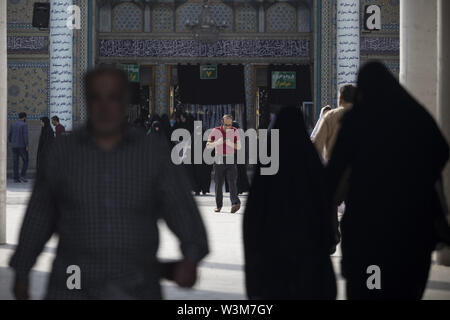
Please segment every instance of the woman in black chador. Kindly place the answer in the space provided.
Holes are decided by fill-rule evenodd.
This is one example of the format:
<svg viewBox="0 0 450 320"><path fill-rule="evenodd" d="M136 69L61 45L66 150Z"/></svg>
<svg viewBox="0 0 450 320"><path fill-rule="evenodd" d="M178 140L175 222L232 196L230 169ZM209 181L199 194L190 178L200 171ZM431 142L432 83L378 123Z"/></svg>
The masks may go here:
<svg viewBox="0 0 450 320"><path fill-rule="evenodd" d="M53 142L55 138L55 135L50 123L50 121L48 117L43 117L39 120L41 120L41 127L42 127L40 136L39 141L37 153L37 171L39 172L40 167L45 163L48 150L48 148Z"/></svg>
<svg viewBox="0 0 450 320"><path fill-rule="evenodd" d="M246 281L247 293L250 299L336 299L336 282L329 253L334 244L334 232L331 212L326 211L324 183L324 170L318 155L307 134L300 108L288 107L281 110L274 129L279 129L280 136L279 147L279 170L277 174L263 176L257 171L254 177L244 217L244 240Z"/></svg>
<svg viewBox="0 0 450 320"><path fill-rule="evenodd" d="M195 139L194 137L192 142L191 140L191 160L193 164L192 166L193 182L193 190L195 193L195 195L200 195L201 192L204 196L210 192L212 165L209 165L204 162L202 157L202 164L194 164L195 156L195 148L193 142ZM204 133L198 132L199 128L193 133L201 136L199 137L197 136L201 141ZM207 141L202 141L202 156L206 147Z"/></svg>
<svg viewBox="0 0 450 320"><path fill-rule="evenodd" d="M347 299L420 299L425 289L429 271L432 252L436 244L434 224L438 215L442 214L435 187L449 155L448 145L433 119L422 106L414 100L382 64L373 61L362 68L359 75L357 93L354 108L346 114L327 170L329 194L336 202L345 199L346 209L341 225L342 237L342 272L347 281ZM348 187L346 191L341 188L343 180Z"/></svg>

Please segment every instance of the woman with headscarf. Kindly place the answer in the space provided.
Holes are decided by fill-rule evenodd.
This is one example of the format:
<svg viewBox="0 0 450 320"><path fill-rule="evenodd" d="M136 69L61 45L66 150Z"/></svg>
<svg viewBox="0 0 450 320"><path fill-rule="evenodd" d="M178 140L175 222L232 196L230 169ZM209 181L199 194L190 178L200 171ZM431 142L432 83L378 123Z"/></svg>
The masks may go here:
<svg viewBox="0 0 450 320"><path fill-rule="evenodd" d="M38 148L37 153L37 164L36 162L37 171L39 172L40 167L45 163L47 154L48 148L54 141L55 135L51 125L48 116L40 118L41 127L41 132L39 140Z"/></svg>
<svg viewBox="0 0 450 320"><path fill-rule="evenodd" d="M207 141L203 141L203 137L204 133L199 126L197 126L192 139L190 151L191 151L192 170L193 178L193 190L197 196L201 193L204 195L208 194L210 192L211 178L212 166L205 163L202 156L202 162L201 164L194 164L195 156L195 152L194 143L195 139L202 141L201 148L202 146L202 155L205 149L206 149Z"/></svg>
<svg viewBox="0 0 450 320"><path fill-rule="evenodd" d="M153 121L151 125L150 129L147 133L147 135L154 135L163 136L164 134L161 127L161 123L158 121Z"/></svg>
<svg viewBox="0 0 450 320"><path fill-rule="evenodd" d="M342 271L346 281L348 299L420 299L425 289L430 268L431 254L436 244L436 236L434 225L437 215L442 214L435 187L449 156L448 145L432 117L398 82L382 63L372 62L363 67L359 73L355 107L346 114L327 169L329 192L331 206L345 199L346 209L341 225L342 239ZM344 176L347 181L348 190L341 190L340 185Z"/></svg>
<svg viewBox="0 0 450 320"><path fill-rule="evenodd" d="M244 217L244 239L246 280L247 294L250 299L327 300L336 298L336 282L329 253L334 244L334 235L331 212L327 212L325 202L324 168L306 130L302 114L299 108L287 107L280 111L274 129L279 129L279 170L277 174L264 176L257 171L254 177Z"/></svg>

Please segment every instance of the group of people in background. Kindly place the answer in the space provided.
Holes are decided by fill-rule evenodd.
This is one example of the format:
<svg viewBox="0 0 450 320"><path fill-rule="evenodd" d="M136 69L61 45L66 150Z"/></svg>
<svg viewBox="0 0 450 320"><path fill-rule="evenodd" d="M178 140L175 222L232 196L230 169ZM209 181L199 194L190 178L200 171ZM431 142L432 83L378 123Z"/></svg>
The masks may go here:
<svg viewBox="0 0 450 320"><path fill-rule="evenodd" d="M19 120L15 121L10 127L8 134L8 142L10 143L13 153L13 178L15 183L28 182L27 173L29 162L29 133L27 121L27 115L24 111L18 114ZM51 119L52 126L48 117L41 117L40 119L41 131L37 151L36 166L38 172L39 168L45 160L49 147L55 139L65 134L65 127L60 122L60 118L54 115ZM19 160L22 160L22 168L19 173ZM53 130L52 124L56 128Z"/></svg>
<svg viewBox="0 0 450 320"><path fill-rule="evenodd" d="M441 174L449 157L449 147L434 119L400 84L383 64L373 61L361 68L356 87L345 85L340 92L339 107L330 111L326 108L311 139L305 127L302 112L297 107L284 107L278 115L273 128L280 130L280 168L278 174L269 177L255 174L244 217L244 239L247 293L251 299L336 299L336 279L330 256L336 249L339 238L337 223L337 206L345 201L345 212L341 221L341 274L346 279L346 299L414 299L421 299L426 288L431 262L431 255L438 243L450 243L450 230L446 218L447 208L442 189Z"/></svg>
<svg viewBox="0 0 450 320"><path fill-rule="evenodd" d="M243 233L247 295L250 299L333 300L337 294L336 277L331 258L339 241L342 249L341 272L346 281L346 298L351 299L421 299L426 288L433 251L440 242L450 243L450 230L446 218L447 208L442 190L441 173L449 157L449 146L433 118L399 83L383 64L374 62L365 65L360 71L356 88L348 85L340 90L339 108L325 112L312 138L306 129L301 109L295 106L285 106L278 113L272 128L279 130L279 169L276 175L260 175L260 164L254 175L244 215ZM124 124L127 101L128 76L121 70L100 68L89 72L85 78L89 119L87 124L59 143L55 143L38 176L23 223L18 246L10 262L15 272L14 295L19 299L29 298L29 273L49 238L57 232L60 239L46 295L47 299L161 299L160 278L166 278L185 288L191 288L196 283L198 264L209 252L205 228L192 194L193 185L186 175L194 166L186 170L172 163L167 141L160 136L176 128L194 129L187 114L152 119L149 135L140 133ZM224 115L221 126L213 129L204 147L215 149L225 160L241 147L232 116ZM233 213L240 209L237 182L239 169L224 162L216 164L216 213L222 210L222 184L228 178ZM168 263L158 261L156 254L159 245L157 221L162 218L179 240L183 259ZM77 264L83 271L83 287L79 290L67 290L67 264ZM10 139L16 146L27 149L28 143L22 135L17 139L16 134L27 131L23 124L17 123ZM343 201L346 209L338 232L337 207ZM236 134L224 137L223 133L230 130Z"/></svg>
<svg viewBox="0 0 450 320"><path fill-rule="evenodd" d="M215 213L221 212L223 204L223 187L225 184L225 191L230 192L231 206L231 213L236 213L240 208L239 194L241 194L249 191L249 184L247 172L247 166L244 164L236 164L237 160L232 164L225 164L226 157L236 157L236 151L240 145L240 140L238 130L240 127L239 123L233 121L232 115L224 115L222 119L222 123L219 127L213 128L207 141L203 141L203 136L208 128L203 128L202 133L198 130L194 130L194 123L196 120L191 114L183 112L176 112L169 118L166 113L161 116L157 114L150 116L148 121L134 123L141 130L147 132L147 135L161 135L167 138L170 144L177 142L171 141L172 131L179 129L184 129L190 132L193 142L194 134L202 134L202 152L207 148L214 149L214 154L219 154L224 162L219 164L212 165L206 164L203 160L201 164L182 164L191 182L192 189L195 195L206 195L210 193L211 185L211 175L214 168L214 174L216 205ZM217 136L226 137L226 130L231 130L235 141L231 142L237 146L227 146L227 142L223 139L219 141L214 141ZM188 142L180 155L182 158L184 153L190 153L192 159L194 159L194 149Z"/></svg>

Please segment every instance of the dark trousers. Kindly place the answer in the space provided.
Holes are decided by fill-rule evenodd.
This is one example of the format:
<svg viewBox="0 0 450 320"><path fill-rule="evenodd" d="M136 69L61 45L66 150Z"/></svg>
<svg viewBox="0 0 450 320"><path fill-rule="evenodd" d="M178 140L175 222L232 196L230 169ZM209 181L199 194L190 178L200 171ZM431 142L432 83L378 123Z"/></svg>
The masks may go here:
<svg viewBox="0 0 450 320"><path fill-rule="evenodd" d="M240 204L240 200L238 196L237 183L237 164L227 164L214 164L215 176L215 190L216 202L217 208L222 208L223 204L223 187L225 180L225 176L229 185L230 193L230 197L232 205Z"/></svg>
<svg viewBox="0 0 450 320"><path fill-rule="evenodd" d="M20 177L26 177L26 175L28 167L28 153L25 148L13 148L13 161L14 179L18 181ZM23 164L20 176L19 175L19 158L21 158L23 162Z"/></svg>

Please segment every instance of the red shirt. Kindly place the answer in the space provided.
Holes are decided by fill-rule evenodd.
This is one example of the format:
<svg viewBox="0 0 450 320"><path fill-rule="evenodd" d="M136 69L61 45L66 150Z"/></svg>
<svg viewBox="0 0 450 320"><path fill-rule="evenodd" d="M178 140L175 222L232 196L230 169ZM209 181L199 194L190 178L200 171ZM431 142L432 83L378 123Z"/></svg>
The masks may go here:
<svg viewBox="0 0 450 320"><path fill-rule="evenodd" d="M226 140L231 141L236 144L240 139L238 130L234 127L227 129L226 132L223 130L223 126L221 126L213 129L209 136L208 141L214 142L222 137L223 141L222 145L217 145L215 148L216 154L225 155L235 154L236 149L226 144Z"/></svg>
<svg viewBox="0 0 450 320"><path fill-rule="evenodd" d="M56 137L60 137L64 132L65 134L65 127L63 125L59 124L55 127L55 131Z"/></svg>

